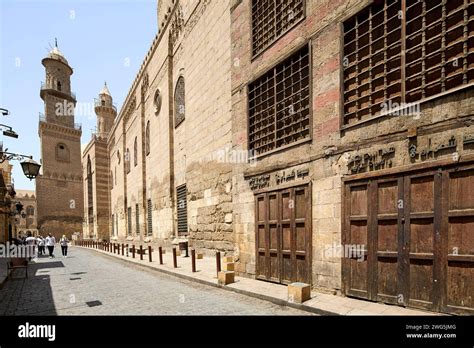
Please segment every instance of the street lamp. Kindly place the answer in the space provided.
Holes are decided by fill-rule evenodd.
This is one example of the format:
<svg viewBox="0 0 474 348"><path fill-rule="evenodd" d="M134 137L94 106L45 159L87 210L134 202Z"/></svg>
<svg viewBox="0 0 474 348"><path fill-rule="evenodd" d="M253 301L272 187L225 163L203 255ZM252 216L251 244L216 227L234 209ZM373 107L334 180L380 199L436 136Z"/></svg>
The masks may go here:
<svg viewBox="0 0 474 348"><path fill-rule="evenodd" d="M24 173L25 176L31 180L37 177L38 176L41 165L36 162L31 158L29 158L22 162L21 163L22 169Z"/></svg>
<svg viewBox="0 0 474 348"><path fill-rule="evenodd" d="M25 176L31 180L38 176L41 165L33 160L32 156L6 152L7 151L0 151L0 163L2 163L6 160L10 160L14 159L17 160L26 159L20 163Z"/></svg>
<svg viewBox="0 0 474 348"><path fill-rule="evenodd" d="M12 127L2 124L0 124L0 127L8 128L7 129L3 131L3 135L14 138L18 138L18 133L15 132L12 128Z"/></svg>

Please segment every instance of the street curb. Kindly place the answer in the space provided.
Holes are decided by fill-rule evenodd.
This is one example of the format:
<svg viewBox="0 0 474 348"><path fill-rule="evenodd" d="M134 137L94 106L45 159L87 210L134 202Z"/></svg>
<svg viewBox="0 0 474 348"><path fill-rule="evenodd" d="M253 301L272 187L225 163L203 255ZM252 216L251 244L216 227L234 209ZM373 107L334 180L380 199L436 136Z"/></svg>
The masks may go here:
<svg viewBox="0 0 474 348"><path fill-rule="evenodd" d="M312 307L302 304L293 303L277 298L266 295L260 294L245 290L237 289L209 281L195 278L184 274L177 273L164 269L158 268L144 264L137 263L127 259L118 258L114 256L95 249L91 249L83 247L75 246L82 249L94 251L103 256L106 257L139 267L143 267L149 270L157 271L168 275L205 285L211 286L225 290L230 291L251 297L270 302L277 305L288 307L320 315L340 316L341 314Z"/></svg>

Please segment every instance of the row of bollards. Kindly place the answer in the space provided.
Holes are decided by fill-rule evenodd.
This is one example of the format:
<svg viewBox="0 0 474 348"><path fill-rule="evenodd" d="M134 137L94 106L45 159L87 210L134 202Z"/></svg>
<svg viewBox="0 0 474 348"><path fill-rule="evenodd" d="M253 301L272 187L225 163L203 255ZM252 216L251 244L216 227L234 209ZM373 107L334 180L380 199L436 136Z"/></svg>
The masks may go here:
<svg viewBox="0 0 474 348"><path fill-rule="evenodd" d="M137 252L139 254L140 260L144 259L145 250L141 244L138 249L133 243L129 249L129 244L121 244L109 242L102 242L96 241L82 240L80 241L76 241L75 244L82 247L93 248L128 257L130 248L132 257L134 260ZM191 267L193 273L197 272L196 263L196 249L191 249ZM221 271L221 253L216 251L216 266L217 276ZM177 247L172 247L173 267L178 269L177 252ZM163 258L164 251L162 246L158 246L159 265L164 265ZM150 245L147 249L148 253L148 261L153 263L152 253L153 251ZM200 254L198 258L202 258L202 254Z"/></svg>

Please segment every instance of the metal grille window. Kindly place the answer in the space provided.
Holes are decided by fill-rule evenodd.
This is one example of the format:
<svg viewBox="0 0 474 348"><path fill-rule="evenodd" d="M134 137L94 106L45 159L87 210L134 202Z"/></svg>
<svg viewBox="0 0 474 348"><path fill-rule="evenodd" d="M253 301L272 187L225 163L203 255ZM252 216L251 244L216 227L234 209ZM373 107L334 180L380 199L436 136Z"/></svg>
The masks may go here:
<svg viewBox="0 0 474 348"><path fill-rule="evenodd" d="M128 231L127 231L129 236L133 235L132 234L132 208L130 207L128 207L128 212L127 210L128 216Z"/></svg>
<svg viewBox="0 0 474 348"><path fill-rule="evenodd" d="M252 52L254 56L265 50L269 46L280 37L288 31L297 23L305 17L305 0L252 0Z"/></svg>
<svg viewBox="0 0 474 348"><path fill-rule="evenodd" d="M432 1L382 0L369 6L344 23L344 55L343 59L344 81L344 126L363 121L391 108L403 107L405 103L414 103L474 82L474 2L466 0Z"/></svg>
<svg viewBox="0 0 474 348"><path fill-rule="evenodd" d="M186 184L180 186L176 188L177 198L177 225L178 235L186 234L188 233L187 214L187 191Z"/></svg>
<svg viewBox="0 0 474 348"><path fill-rule="evenodd" d="M139 206L140 205L136 204L135 208L136 214L135 213L136 222L135 220L136 228L136 235L139 236L140 234L139 217Z"/></svg>
<svg viewBox="0 0 474 348"><path fill-rule="evenodd" d="M272 69L249 85L249 148L259 154L263 153L292 144L310 137L310 108L309 47L305 46L283 62Z"/></svg>
<svg viewBox="0 0 474 348"><path fill-rule="evenodd" d="M185 84L184 77L180 76L176 84L175 95L175 127L176 127L184 121L185 117Z"/></svg>
<svg viewBox="0 0 474 348"><path fill-rule="evenodd" d="M153 235L152 220L152 203L151 199L148 199L147 202L147 221L148 219L147 234L148 236L152 236Z"/></svg>

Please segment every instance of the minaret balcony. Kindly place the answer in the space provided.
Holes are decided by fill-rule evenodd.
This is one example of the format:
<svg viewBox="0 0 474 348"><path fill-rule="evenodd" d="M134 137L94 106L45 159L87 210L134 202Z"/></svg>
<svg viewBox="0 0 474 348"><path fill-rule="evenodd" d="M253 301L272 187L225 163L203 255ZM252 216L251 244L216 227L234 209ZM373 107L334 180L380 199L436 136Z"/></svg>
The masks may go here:
<svg viewBox="0 0 474 348"><path fill-rule="evenodd" d="M94 98L94 102L95 108L101 107L108 108L106 107L111 108L116 112L117 112L116 104L115 103L109 104L107 102L100 99Z"/></svg>
<svg viewBox="0 0 474 348"><path fill-rule="evenodd" d="M40 112L39 115L39 123L44 123L60 125L61 126L71 128L62 123L52 120L48 120L44 114ZM74 129L78 130L82 130L82 125L79 123L74 123L73 126Z"/></svg>
<svg viewBox="0 0 474 348"><path fill-rule="evenodd" d="M45 92L49 92L57 95L60 97L64 97L67 99L72 99L75 103L76 99L76 94L72 91L68 93L65 91L58 89L56 85L55 87L54 85L49 83L41 82L41 86L40 95L43 99L43 96Z"/></svg>

